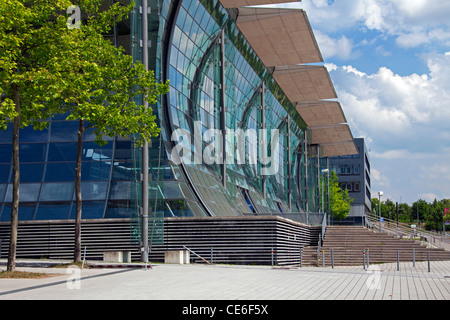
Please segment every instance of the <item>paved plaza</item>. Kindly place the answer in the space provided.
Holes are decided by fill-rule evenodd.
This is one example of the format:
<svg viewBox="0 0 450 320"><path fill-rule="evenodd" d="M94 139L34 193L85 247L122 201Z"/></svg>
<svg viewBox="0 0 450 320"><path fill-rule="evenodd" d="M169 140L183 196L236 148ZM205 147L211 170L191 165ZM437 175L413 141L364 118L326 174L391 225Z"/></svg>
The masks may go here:
<svg viewBox="0 0 450 320"><path fill-rule="evenodd" d="M151 269L125 266L110 268L64 268L40 267L44 262L19 262L17 270L52 273L52 277L41 279L0 279L0 300L15 299L32 300L110 300L114 299L129 300L248 300L254 301L263 300L450 300L450 262L431 262L429 273L427 262L417 262L415 267L410 263L400 263L400 268L397 272L397 264L372 265L366 270L361 267L311 268L272 268L268 266L252 266L208 265L195 264L183 265L153 264ZM0 262L0 270L5 270L7 261L3 258Z"/></svg>

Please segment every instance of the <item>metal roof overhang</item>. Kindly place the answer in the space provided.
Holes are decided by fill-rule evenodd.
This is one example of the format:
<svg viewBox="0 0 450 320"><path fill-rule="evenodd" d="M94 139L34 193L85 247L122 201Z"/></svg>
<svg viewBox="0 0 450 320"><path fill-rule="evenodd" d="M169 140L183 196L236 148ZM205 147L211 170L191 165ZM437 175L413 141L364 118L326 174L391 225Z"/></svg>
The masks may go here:
<svg viewBox="0 0 450 320"><path fill-rule="evenodd" d="M341 124L334 124L322 126L312 127L308 127L312 134L312 137L310 143L314 145L320 145L322 148L321 156L327 157L357 154L358 151L353 141L353 136L351 132L350 128L348 124L343 123Z"/></svg>
<svg viewBox="0 0 450 320"><path fill-rule="evenodd" d="M298 2L298 0L296 1L284 0L220 0L221 3L223 7L227 9L232 8L238 8L246 6L263 5L272 4L276 4L292 2Z"/></svg>
<svg viewBox="0 0 450 320"><path fill-rule="evenodd" d="M321 156L326 157L333 157L338 156L349 155L358 154L358 150L357 150L353 141L353 140L345 142L342 142L338 144L328 144L322 145Z"/></svg>
<svg viewBox="0 0 450 320"><path fill-rule="evenodd" d="M275 67L273 77L283 90L287 96L294 105L299 102L320 100L327 99L333 99L338 98L326 68L322 66L304 65L293 65L291 66L287 66Z"/></svg>
<svg viewBox="0 0 450 320"><path fill-rule="evenodd" d="M324 62L305 12L303 10L295 9L249 8L245 8L239 8L236 20L236 24L262 61L268 67L281 66L320 62Z"/></svg>
<svg viewBox="0 0 450 320"><path fill-rule="evenodd" d="M340 104L335 101L323 101L329 99L336 99L337 95L327 70L324 66L310 64L324 62L306 14L303 10L297 9L251 8L246 7L242 8L236 6L236 24L253 49L268 69L273 71L273 77L283 91L305 121L312 134L311 144L319 144L322 150L322 156L335 156L355 154L359 153L353 141L353 136L348 125ZM250 0L241 0L241 2L250 2Z"/></svg>
<svg viewBox="0 0 450 320"><path fill-rule="evenodd" d="M341 107L340 103L336 101L314 101L310 102L301 102L297 103L296 107L297 111L305 121L310 127L315 127L327 125L332 124L342 123L346 123L347 121Z"/></svg>

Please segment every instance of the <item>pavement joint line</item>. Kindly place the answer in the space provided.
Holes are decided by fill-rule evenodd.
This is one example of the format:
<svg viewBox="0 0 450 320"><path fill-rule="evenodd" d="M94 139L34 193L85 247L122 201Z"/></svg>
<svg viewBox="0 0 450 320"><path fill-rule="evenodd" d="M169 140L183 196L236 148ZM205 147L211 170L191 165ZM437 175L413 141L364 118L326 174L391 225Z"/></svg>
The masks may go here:
<svg viewBox="0 0 450 320"><path fill-rule="evenodd" d="M15 289L8 291L0 292L0 296L23 292L24 291L34 290L52 286L54 286L62 284L67 284L67 279L59 281L47 283L23 288ZM79 281L88 280L100 277L109 276L120 273L126 272L132 270L126 269L124 270L120 270L105 274L91 275L83 277L80 277Z"/></svg>

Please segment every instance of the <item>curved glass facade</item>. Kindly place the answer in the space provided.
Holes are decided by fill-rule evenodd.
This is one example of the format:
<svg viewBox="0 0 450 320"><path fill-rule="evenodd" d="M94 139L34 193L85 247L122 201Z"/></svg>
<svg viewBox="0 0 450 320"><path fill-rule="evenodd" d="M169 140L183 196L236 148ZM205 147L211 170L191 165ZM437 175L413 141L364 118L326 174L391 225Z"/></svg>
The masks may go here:
<svg viewBox="0 0 450 320"><path fill-rule="evenodd" d="M318 148L308 145L308 131L305 123L241 33L227 10L216 0L149 0L149 67L154 70L159 80L170 79L170 91L153 108L162 131L160 137L150 143L149 158L149 201L152 211L166 217L177 216L234 216L249 213L262 214L266 213L319 212L318 190L319 168ZM37 132L27 128L20 131L21 176L19 220L71 219L75 216L74 188L77 122L65 121L60 117L51 120L48 130ZM137 214L140 202L141 150L135 147L132 139L112 139L103 147L95 145L93 136L86 132L84 137L82 175L83 219L98 218L127 218ZM0 222L10 219L12 178L11 149L12 126L0 133ZM119 31L110 36L121 45L137 60L142 58L140 1L136 1L136 6L127 23L122 23ZM201 133L202 141L183 141L190 150L193 161L176 164L173 154L179 140L173 138L176 132L182 132L191 137ZM203 156L214 142L225 146L225 152L214 154L215 159L224 160L208 163ZM221 130L225 139L220 142L207 135L213 129ZM280 134L275 147L269 143L275 130ZM259 161L260 154L266 154L272 160L270 164ZM237 132L244 132L242 148L238 150L239 142ZM269 167L278 168L271 174L266 174ZM268 136L263 137L263 128Z"/></svg>

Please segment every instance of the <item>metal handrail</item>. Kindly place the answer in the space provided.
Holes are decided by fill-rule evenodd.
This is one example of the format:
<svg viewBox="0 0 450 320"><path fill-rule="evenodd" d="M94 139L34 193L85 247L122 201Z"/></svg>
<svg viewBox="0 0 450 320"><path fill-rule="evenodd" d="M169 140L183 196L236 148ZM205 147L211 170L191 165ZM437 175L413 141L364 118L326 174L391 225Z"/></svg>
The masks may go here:
<svg viewBox="0 0 450 320"><path fill-rule="evenodd" d="M209 265L211 265L211 263L196 253L192 250L185 246L183 246L184 248L198 257L202 260Z"/></svg>
<svg viewBox="0 0 450 320"><path fill-rule="evenodd" d="M321 233L319 235L318 245L317 252L318 256L317 259L317 263L319 267L320 254L322 250L322 243L324 239L326 231L327 225L327 214L325 213L323 218L322 225Z"/></svg>
<svg viewBox="0 0 450 320"><path fill-rule="evenodd" d="M390 219L384 218L380 224L380 219L378 215L368 214L365 216L366 226L369 228L378 231L381 229L381 231L394 235L397 237L402 238L406 237L415 240L419 239L420 242L427 245L440 247L445 249L450 250L450 239L448 236L440 234L436 232L429 231L421 229L413 228L409 224L395 221ZM440 240L438 244L436 242L437 237Z"/></svg>

